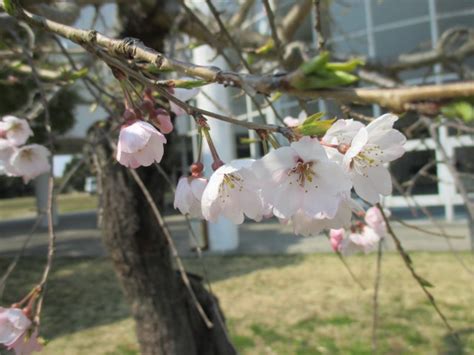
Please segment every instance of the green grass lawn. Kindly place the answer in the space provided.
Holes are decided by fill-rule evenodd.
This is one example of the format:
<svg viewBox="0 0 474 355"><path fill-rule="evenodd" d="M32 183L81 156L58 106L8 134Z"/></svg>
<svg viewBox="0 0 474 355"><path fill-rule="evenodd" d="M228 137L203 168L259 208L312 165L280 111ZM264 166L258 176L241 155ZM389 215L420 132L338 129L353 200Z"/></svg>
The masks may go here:
<svg viewBox="0 0 474 355"><path fill-rule="evenodd" d="M0 219L10 219L17 218L32 217L36 215L36 203L34 197L20 197L22 198L0 199ZM57 202L59 213L77 212L89 210L97 208L97 196L93 196L86 193L71 193L57 196Z"/></svg>
<svg viewBox="0 0 474 355"><path fill-rule="evenodd" d="M370 354L372 295L375 255L350 257L348 261L353 271L368 288L362 291L353 281L335 255L319 255L303 256L249 257L207 257L205 261L216 293L224 310L233 340L241 354ZM412 280L397 254L384 255L380 302L379 350L381 354L474 354L474 278L461 267L452 255L444 253L440 254L416 253L413 257L415 266L424 277L435 285L432 291L439 305L461 337L461 343L453 342L416 283ZM42 322L42 333L50 341L43 354L113 354L130 355L138 353L133 324L109 262L103 259L58 259L49 286ZM43 262L37 259L24 259L9 281L1 304L7 305L21 298L41 275ZM189 270L200 273L200 262L196 260L185 260ZM472 255L466 253L461 255L470 268L474 266ZM0 271L6 267L8 260L0 259Z"/></svg>

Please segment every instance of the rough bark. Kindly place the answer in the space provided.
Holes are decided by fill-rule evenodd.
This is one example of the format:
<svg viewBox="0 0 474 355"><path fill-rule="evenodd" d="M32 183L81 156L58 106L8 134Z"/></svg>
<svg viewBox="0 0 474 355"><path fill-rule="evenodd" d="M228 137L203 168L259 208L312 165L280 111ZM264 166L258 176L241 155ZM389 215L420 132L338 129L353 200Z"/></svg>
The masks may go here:
<svg viewBox="0 0 474 355"><path fill-rule="evenodd" d="M219 319L217 300L206 291L197 277L191 277L192 285L206 312L215 325L209 330L200 317L180 277L174 269L168 244L152 213L151 209L137 185L126 169L116 163L106 140L102 139L102 143L95 147L95 159L101 193L102 221L103 239L126 297L131 307L131 311L136 323L136 332L142 354L175 354L179 355L208 354L234 354L233 348L225 336L225 330ZM156 174L154 167L138 169L140 176L158 203L163 190L161 181Z"/></svg>

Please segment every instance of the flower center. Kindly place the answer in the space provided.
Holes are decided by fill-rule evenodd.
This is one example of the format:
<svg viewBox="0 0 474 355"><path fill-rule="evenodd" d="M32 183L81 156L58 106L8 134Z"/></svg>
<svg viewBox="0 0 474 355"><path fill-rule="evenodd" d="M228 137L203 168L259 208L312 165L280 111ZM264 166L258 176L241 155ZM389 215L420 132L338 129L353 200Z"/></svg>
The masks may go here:
<svg viewBox="0 0 474 355"><path fill-rule="evenodd" d="M367 146L354 157L351 162L351 167L359 171L371 167L375 167L379 166L381 162L380 158L382 154L382 151L378 145L371 145Z"/></svg>
<svg viewBox="0 0 474 355"><path fill-rule="evenodd" d="M8 130L13 132L17 131L21 131L22 127L23 126L19 123L17 122L13 122L15 123L12 123L8 129Z"/></svg>
<svg viewBox="0 0 474 355"><path fill-rule="evenodd" d="M312 183L311 182L313 181L313 177L317 174L316 173L313 169L314 162L304 162L300 159L299 159L295 167L294 167L288 172L288 176L295 175L296 177L297 183L302 187L304 187L306 182Z"/></svg>
<svg viewBox="0 0 474 355"><path fill-rule="evenodd" d="M240 175L232 173L228 174L224 174L223 182L221 184L219 188L219 194L222 198L223 203L224 202L226 198L230 198L230 191L236 188L238 189L238 192L241 192L243 188L243 179Z"/></svg>
<svg viewBox="0 0 474 355"><path fill-rule="evenodd" d="M23 159L31 161L33 160L34 152L30 149L24 149L21 153L21 155L22 159Z"/></svg>

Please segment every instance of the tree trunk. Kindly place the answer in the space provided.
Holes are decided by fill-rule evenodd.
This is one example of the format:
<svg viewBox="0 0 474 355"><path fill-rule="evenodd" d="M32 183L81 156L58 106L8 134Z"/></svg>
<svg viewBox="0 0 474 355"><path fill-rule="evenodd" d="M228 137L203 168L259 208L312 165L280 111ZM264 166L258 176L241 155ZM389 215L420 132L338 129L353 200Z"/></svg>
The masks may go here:
<svg viewBox="0 0 474 355"><path fill-rule="evenodd" d="M114 265L115 270L126 297L131 306L131 311L136 323L136 332L142 354L173 354L182 355L205 354L235 354L234 350L227 338L225 328L216 299L206 291L197 277L191 277L192 286L206 313L215 326L209 330L200 317L180 276L174 269L170 254L170 249L162 230L159 226L142 192L127 170L117 163L112 157L112 152L106 140L102 139L103 143L95 146L95 159L101 196L103 239ZM138 173L156 200L163 195L163 184L157 175L154 167L138 169Z"/></svg>

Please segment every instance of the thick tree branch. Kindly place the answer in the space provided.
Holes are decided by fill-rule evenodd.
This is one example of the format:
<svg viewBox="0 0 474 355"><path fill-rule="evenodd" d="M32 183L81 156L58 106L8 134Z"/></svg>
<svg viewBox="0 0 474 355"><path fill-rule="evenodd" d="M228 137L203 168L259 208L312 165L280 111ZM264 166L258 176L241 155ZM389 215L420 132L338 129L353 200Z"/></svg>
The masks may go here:
<svg viewBox="0 0 474 355"><path fill-rule="evenodd" d="M57 23L25 11L17 11L16 16L32 25L40 27L49 32L55 33L76 43L94 53L93 48L98 46L106 50L109 54L121 56L125 59L146 63L161 71L176 71L185 75L202 78L210 83L225 83L242 88L251 88L259 93L268 95L277 90L300 98L312 99L325 98L331 98L342 103L377 104L393 111L400 112L416 108L411 104L423 101L431 101L474 96L474 81L455 83L391 89L348 88L321 90L309 90L305 91L293 88L289 83L293 72L286 75L254 75L226 72L216 67L210 66L201 66L172 59L146 46L138 40L128 38L121 40L111 38L92 30L88 31L75 28Z"/></svg>

